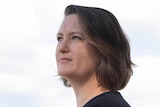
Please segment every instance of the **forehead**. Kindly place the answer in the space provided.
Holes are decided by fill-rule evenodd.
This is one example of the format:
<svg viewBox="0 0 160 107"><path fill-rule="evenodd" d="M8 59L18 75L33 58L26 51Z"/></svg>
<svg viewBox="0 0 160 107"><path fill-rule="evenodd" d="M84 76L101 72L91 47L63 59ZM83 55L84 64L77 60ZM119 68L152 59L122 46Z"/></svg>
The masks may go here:
<svg viewBox="0 0 160 107"><path fill-rule="evenodd" d="M70 14L70 15L65 16L60 27L59 32L67 32L65 31L70 32L75 32L76 31L81 32L82 31L81 28L80 23L79 25L78 15L74 14Z"/></svg>

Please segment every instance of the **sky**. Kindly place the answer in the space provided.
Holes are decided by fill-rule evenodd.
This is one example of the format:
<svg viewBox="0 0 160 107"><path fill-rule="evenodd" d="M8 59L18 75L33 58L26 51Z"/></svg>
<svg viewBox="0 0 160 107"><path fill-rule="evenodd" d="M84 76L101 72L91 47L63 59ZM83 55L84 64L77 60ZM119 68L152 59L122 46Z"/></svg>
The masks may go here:
<svg viewBox="0 0 160 107"><path fill-rule="evenodd" d="M160 71L160 26L160 9L158 0L54 0L5 0L1 0L0 3L0 107L76 107L76 101L73 89L64 87L62 81L58 79L55 58L55 50L57 42L56 39L56 35L64 15L64 10L67 5L72 4L96 7L98 7L106 9L113 13L117 18L121 26L128 37L131 47L131 57L133 61L137 66L133 68L133 75L125 89L119 91L132 107L160 107L159 97L160 95L160 77L159 79Z"/></svg>

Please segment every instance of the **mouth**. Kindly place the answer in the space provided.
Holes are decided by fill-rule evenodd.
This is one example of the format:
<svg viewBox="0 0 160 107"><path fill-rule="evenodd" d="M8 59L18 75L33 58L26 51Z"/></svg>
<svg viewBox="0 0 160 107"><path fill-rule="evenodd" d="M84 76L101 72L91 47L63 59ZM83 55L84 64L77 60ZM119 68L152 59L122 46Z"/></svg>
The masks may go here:
<svg viewBox="0 0 160 107"><path fill-rule="evenodd" d="M72 61L72 59L63 57L64 58L60 58L59 61L60 62L67 62Z"/></svg>

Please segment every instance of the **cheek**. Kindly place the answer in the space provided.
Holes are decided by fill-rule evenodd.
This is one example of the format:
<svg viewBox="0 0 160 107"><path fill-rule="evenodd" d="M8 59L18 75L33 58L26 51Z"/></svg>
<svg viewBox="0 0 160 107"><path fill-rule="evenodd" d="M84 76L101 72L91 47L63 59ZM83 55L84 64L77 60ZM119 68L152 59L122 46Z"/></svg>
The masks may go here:
<svg viewBox="0 0 160 107"><path fill-rule="evenodd" d="M58 53L59 55L57 48L56 49L55 55L56 61L57 65L58 63Z"/></svg>
<svg viewBox="0 0 160 107"><path fill-rule="evenodd" d="M95 58L96 59L95 57L97 56L93 55L93 51L91 51L88 49L83 49L85 50L80 50L82 51L78 54L78 58L81 64L78 64L78 66L82 65L83 67L82 68L86 69L84 68L89 69L95 68L93 67L97 64L94 62L96 62Z"/></svg>

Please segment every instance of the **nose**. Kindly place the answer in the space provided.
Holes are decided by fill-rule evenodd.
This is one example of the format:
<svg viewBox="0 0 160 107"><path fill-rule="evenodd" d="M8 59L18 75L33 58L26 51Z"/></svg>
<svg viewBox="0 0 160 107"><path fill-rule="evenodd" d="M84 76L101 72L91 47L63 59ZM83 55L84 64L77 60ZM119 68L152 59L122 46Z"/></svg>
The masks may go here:
<svg viewBox="0 0 160 107"><path fill-rule="evenodd" d="M69 52L69 41L66 39L64 39L58 43L57 47L57 51L61 53L65 53Z"/></svg>

